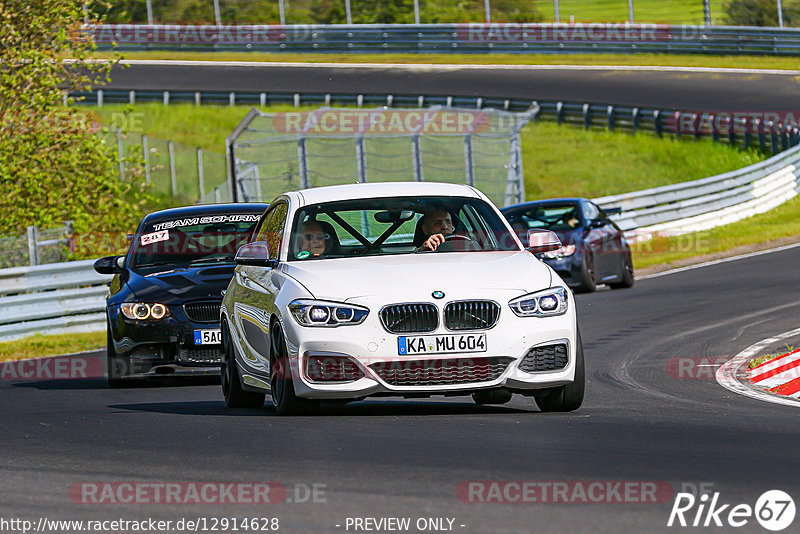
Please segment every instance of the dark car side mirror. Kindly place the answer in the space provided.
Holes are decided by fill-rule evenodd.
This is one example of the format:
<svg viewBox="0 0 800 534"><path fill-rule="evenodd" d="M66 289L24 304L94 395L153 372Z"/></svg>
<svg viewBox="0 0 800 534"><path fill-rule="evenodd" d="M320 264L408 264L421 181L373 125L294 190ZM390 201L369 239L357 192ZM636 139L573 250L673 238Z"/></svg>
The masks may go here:
<svg viewBox="0 0 800 534"><path fill-rule="evenodd" d="M96 260L93 266L95 271L100 274L118 274L123 272L123 268L125 256L108 256Z"/></svg>
<svg viewBox="0 0 800 534"><path fill-rule="evenodd" d="M595 219L590 222L589 227L592 228L600 228L606 226L609 222L605 219Z"/></svg>
<svg viewBox="0 0 800 534"><path fill-rule="evenodd" d="M269 259L269 249L267 243L262 241L258 241L243 245L238 250L235 257L235 263L239 265L261 266L268 267L274 267L278 264L277 260Z"/></svg>
<svg viewBox="0 0 800 534"><path fill-rule="evenodd" d="M547 230L532 230L534 229L528 231L528 247L525 249L535 254L557 250L563 245L555 232Z"/></svg>

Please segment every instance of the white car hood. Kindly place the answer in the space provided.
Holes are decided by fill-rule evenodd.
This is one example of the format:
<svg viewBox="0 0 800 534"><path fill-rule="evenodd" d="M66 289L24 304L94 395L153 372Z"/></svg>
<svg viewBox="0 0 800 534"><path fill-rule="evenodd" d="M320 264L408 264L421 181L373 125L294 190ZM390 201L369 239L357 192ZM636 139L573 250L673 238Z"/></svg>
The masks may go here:
<svg viewBox="0 0 800 534"><path fill-rule="evenodd" d="M510 252L426 253L415 254L332 259L304 262L295 261L282 264L284 272L306 287L315 298L340 301L378 295L406 301L420 299L430 300L432 291L439 290L449 296L462 295L467 291L485 294L493 291L523 294L551 287L552 279L551 270L527 251Z"/></svg>

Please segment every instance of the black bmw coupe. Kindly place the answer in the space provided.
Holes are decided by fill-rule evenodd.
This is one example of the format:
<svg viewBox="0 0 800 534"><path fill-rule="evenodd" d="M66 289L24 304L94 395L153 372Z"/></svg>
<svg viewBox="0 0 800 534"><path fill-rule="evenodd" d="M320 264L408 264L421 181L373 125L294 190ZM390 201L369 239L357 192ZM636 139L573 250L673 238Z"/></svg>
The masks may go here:
<svg viewBox="0 0 800 534"><path fill-rule="evenodd" d="M222 352L219 311L223 293L234 273L234 258L239 246L247 242L260 217L266 208L267 204L218 204L169 209L149 214L141 221L126 255L105 257L96 261L93 268L101 274L113 274L106 306L108 339L108 382L111 387L121 387L130 379L180 375L218 375Z"/></svg>
<svg viewBox="0 0 800 534"><path fill-rule="evenodd" d="M620 210L603 210L590 200L583 198L563 198L534 201L507 207L501 210L521 239L527 239L527 232L532 229L547 229L556 233L563 244L560 249L539 255L569 286L580 292L592 292L599 284L606 284L613 289L628 288L634 285L634 273L630 246L623 232L608 216Z"/></svg>

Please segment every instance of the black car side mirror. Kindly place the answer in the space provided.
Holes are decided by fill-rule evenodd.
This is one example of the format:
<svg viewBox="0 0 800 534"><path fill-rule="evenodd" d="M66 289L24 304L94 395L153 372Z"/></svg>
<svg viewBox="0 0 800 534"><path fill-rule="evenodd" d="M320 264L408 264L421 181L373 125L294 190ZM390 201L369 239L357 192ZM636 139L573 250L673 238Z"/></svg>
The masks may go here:
<svg viewBox="0 0 800 534"><path fill-rule="evenodd" d="M100 274L118 274L123 272L123 268L125 256L108 256L96 260L93 266L95 271Z"/></svg>
<svg viewBox="0 0 800 534"><path fill-rule="evenodd" d="M234 260L237 265L244 265L270 267L274 267L278 264L277 260L269 259L269 250L267 242L259 241L246 244L240 247L237 252Z"/></svg>
<svg viewBox="0 0 800 534"><path fill-rule="evenodd" d="M600 228L606 226L608 222L606 219L596 219L592 220L589 226L591 228Z"/></svg>

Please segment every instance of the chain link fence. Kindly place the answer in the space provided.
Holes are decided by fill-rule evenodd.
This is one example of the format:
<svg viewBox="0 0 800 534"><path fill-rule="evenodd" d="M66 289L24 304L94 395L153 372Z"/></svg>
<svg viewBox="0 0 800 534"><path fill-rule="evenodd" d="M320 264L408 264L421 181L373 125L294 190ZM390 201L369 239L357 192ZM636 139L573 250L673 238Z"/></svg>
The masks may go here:
<svg viewBox="0 0 800 534"><path fill-rule="evenodd" d="M132 180L133 167L125 164L126 157L132 155L144 164L145 181L149 184L156 195L172 197L175 205L184 204L229 202L231 200L226 180L226 162L224 153L185 145L137 133L128 133L119 130L106 133L106 143L116 148L120 162L119 175L121 180Z"/></svg>
<svg viewBox="0 0 800 534"><path fill-rule="evenodd" d="M505 205L525 201L519 131L535 114L538 108L516 113L491 109L474 109L435 106L416 110L405 110L382 107L372 109L320 108L316 110L280 113L265 113L253 108L226 141L230 163L229 180L236 201L268 201L287 190L360 182L425 181L464 183L477 187L498 204Z"/></svg>

